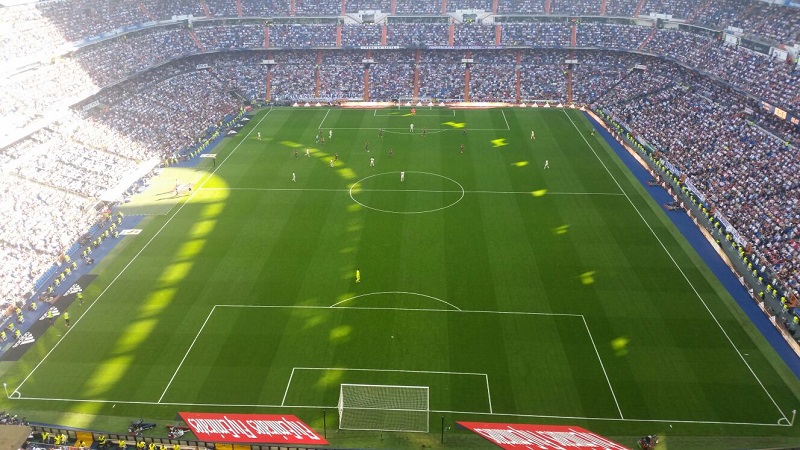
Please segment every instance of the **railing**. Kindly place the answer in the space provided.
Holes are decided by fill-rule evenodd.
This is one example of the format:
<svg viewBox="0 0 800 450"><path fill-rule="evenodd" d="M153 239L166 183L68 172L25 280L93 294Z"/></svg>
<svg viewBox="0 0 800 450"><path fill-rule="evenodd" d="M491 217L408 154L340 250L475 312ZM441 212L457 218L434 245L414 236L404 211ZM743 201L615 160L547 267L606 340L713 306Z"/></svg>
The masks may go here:
<svg viewBox="0 0 800 450"><path fill-rule="evenodd" d="M107 437L105 449L112 450L122 450L118 441L123 440L126 444L123 450L136 450L136 443L142 441L147 445L153 443L167 446L172 450L177 443L181 450L309 450L329 449L334 450L347 450L343 448L329 447L314 447L258 444L223 444L185 439L171 439L167 437L149 437L137 436L130 434L102 433L94 431L88 431L62 427L41 425L31 425L33 438L28 441L27 448L32 449L38 448L48 450L81 450L81 447L74 446L79 434L89 433L93 436L93 441L96 445L101 434ZM64 435L68 437L67 444L57 445L50 443L42 442L41 437L43 431L52 435ZM102 449L94 444L92 447Z"/></svg>

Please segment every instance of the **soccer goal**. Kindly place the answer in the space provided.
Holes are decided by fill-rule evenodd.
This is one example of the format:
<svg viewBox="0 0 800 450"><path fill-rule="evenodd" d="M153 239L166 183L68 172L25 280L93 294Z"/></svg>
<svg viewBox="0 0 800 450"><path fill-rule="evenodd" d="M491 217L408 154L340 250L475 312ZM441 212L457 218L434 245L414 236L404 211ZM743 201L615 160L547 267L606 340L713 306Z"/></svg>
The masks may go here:
<svg viewBox="0 0 800 450"><path fill-rule="evenodd" d="M429 432L429 387L425 386L366 385L360 384L341 384L338 406L339 418L339 429L348 430L395 431L414 432Z"/></svg>

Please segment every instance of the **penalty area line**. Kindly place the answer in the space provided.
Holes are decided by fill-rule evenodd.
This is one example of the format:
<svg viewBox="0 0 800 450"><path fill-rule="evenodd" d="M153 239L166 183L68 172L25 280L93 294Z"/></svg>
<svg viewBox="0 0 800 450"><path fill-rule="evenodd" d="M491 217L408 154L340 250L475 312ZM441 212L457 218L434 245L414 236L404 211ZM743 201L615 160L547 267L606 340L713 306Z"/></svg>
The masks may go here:
<svg viewBox="0 0 800 450"><path fill-rule="evenodd" d="M329 109L328 109L325 115L317 128L319 130L321 130L323 124L331 110Z"/></svg>
<svg viewBox="0 0 800 450"><path fill-rule="evenodd" d="M599 363L609 388L618 412L619 412L620 418L625 419L623 414L607 372L594 340L591 332L588 326L585 316L581 315L582 320Z"/></svg>
<svg viewBox="0 0 800 450"><path fill-rule="evenodd" d="M166 386L164 390L159 398L158 402L160 404L162 400L175 378L196 342L209 320L216 308L216 304L211 310L191 343Z"/></svg>
<svg viewBox="0 0 800 450"><path fill-rule="evenodd" d="M503 109L501 109L501 112L505 122L507 129L507 131L510 131L510 127Z"/></svg>

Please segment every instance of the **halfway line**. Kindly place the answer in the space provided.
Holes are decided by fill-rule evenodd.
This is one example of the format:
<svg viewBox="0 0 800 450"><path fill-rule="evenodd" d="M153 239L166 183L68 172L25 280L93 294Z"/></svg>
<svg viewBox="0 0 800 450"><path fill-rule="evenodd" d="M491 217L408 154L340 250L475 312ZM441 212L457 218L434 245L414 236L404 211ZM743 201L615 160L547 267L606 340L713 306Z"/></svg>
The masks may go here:
<svg viewBox="0 0 800 450"><path fill-rule="evenodd" d="M268 192L273 191L277 192L288 191L334 192L350 192L350 189L301 188L248 188L226 187L202 187L197 190L221 190L232 191L236 190L245 191L259 191ZM461 190L427 190L405 189L400 190L386 189L360 189L359 192L411 192L434 193L461 193ZM625 193L599 192L547 192L546 195L586 195L609 196L619 196L624 197ZM531 195L533 191L495 191L477 190L473 191L465 190L464 193L479 194L518 194Z"/></svg>

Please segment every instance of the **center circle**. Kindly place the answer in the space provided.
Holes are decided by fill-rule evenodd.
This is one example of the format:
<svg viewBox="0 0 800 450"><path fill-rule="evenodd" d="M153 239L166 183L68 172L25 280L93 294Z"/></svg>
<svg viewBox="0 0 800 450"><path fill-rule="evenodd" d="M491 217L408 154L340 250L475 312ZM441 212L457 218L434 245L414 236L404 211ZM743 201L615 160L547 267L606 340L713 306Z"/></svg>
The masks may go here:
<svg viewBox="0 0 800 450"><path fill-rule="evenodd" d="M396 214L418 214L439 211L453 206L463 199L465 192L463 186L455 180L442 175L432 173L416 171L395 171L371 175L361 179L352 184L349 190L350 197L356 203L365 208L377 211ZM386 207L390 205L410 204L409 208L403 209ZM361 194L370 194L367 201L361 195L361 202L357 198ZM452 189L447 189L447 185L451 185Z"/></svg>

